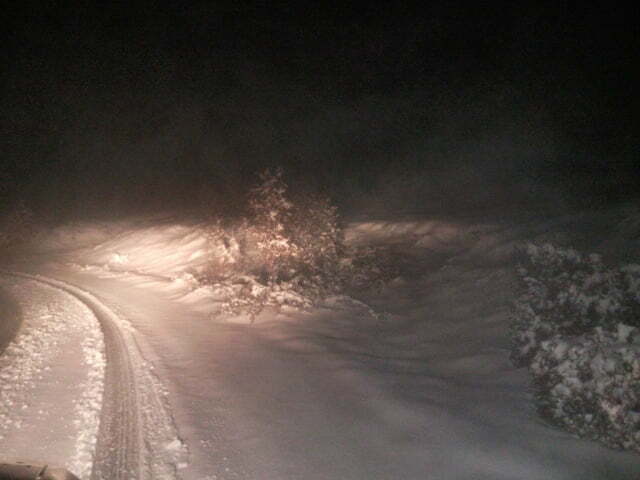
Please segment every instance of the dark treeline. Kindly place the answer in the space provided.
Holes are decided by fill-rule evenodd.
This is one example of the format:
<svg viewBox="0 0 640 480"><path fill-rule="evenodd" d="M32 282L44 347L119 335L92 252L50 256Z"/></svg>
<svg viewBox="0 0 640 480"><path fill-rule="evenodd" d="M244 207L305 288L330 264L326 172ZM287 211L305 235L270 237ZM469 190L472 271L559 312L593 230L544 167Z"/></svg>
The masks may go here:
<svg viewBox="0 0 640 480"><path fill-rule="evenodd" d="M482 209L556 210L560 207L596 207L628 199L640 191L635 150L638 130L631 60L637 41L623 28L624 12L519 9L476 12L435 6L429 13L398 9L388 12L350 10L339 14L265 11L216 6L162 11L104 9L99 12L45 6L39 15L13 19L3 53L6 66L1 104L2 158L0 193L3 210L20 199L48 220L166 211L239 213L245 192L264 168L282 164L293 187L318 189L330 194L345 210L416 210L446 214Z"/></svg>

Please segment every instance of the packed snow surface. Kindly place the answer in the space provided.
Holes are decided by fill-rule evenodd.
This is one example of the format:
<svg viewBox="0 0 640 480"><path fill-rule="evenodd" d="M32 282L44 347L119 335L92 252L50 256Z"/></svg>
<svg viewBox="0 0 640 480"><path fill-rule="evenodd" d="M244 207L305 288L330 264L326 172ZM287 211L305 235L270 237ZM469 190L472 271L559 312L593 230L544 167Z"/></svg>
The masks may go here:
<svg viewBox="0 0 640 480"><path fill-rule="evenodd" d="M37 282L14 277L0 277L0 286L19 302L25 324L0 359L0 450L3 460L38 460L66 467L83 479L90 477L101 406L105 364L102 334L95 318L85 305L68 295Z"/></svg>
<svg viewBox="0 0 640 480"><path fill-rule="evenodd" d="M17 269L41 273L73 283L97 295L126 318L157 378L166 386L168 403L181 440L165 445L168 456L184 442L191 457L177 468L184 480L401 479L537 480L640 479L640 456L579 439L542 422L534 411L526 369L515 369L508 359L508 303L514 299L511 249L518 241L553 235L561 226L542 222L518 226L493 223L412 218L353 222L345 231L348 242L392 245L410 268L383 289L359 297L337 296L308 311L268 309L252 324L213 313L222 293L196 283L195 275L211 255L200 226L173 220L70 225L43 240L34 260L13 266ZM17 408L4 409L3 425L20 421L24 431L39 417L22 415L19 399ZM30 443L66 448L65 434L49 440L31 433ZM37 296L26 295L26 307L38 310L48 303ZM17 296L24 288L5 279L3 287ZM43 333L56 326L37 313ZM34 454L49 457L57 453L44 447ZM59 363L52 356L42 363L54 368ZM9 379L19 389L30 381ZM76 381L64 383L67 389L77 385Z"/></svg>

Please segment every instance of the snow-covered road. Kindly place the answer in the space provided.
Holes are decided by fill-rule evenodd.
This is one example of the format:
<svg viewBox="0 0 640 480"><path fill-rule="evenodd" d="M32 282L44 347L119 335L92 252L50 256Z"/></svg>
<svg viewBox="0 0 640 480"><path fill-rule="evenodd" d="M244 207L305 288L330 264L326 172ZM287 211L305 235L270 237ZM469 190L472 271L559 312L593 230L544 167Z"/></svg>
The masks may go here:
<svg viewBox="0 0 640 480"><path fill-rule="evenodd" d="M364 480L453 480L635 480L640 477L640 456L615 451L589 441L579 439L543 423L534 411L526 371L512 367L507 357L507 306L512 294L511 266L504 264L511 236L484 232L473 237L477 243L443 253L453 242L433 237L456 229L429 223L393 226L405 240L411 237L424 258L425 271L398 282L365 301L389 315L373 316L363 304L340 297L311 312L272 312L253 325L228 323L213 317L197 291L184 295L187 282L174 265L198 257L199 240L193 229L173 226L111 234L106 242L92 229L97 242L84 252L68 250L54 262L22 267L79 287L115 316L125 338L127 357L136 365L135 388L142 417L166 409L165 422L146 421L146 433L167 424L176 430L174 440L165 431L160 442L145 436L144 464L151 469L164 462L176 467L177 476L184 480L316 480L327 479ZM2 287L35 312L43 302L31 289L41 288L21 279L19 285L6 280ZM38 459L71 464L45 447L37 453ZM375 235L397 235L382 225ZM158 402L144 392L166 392ZM373 227L362 227L361 235L372 235ZM51 449L70 448L73 444L62 442ZM9 417L20 418L14 409Z"/></svg>
<svg viewBox="0 0 640 480"><path fill-rule="evenodd" d="M148 364L139 353L128 322L113 312L94 296L78 287L51 278L21 274L6 274L3 279L23 307L24 327L7 350L0 365L3 422L6 432L2 439L6 444L5 455L11 455L14 460L28 460L65 466L82 478L105 479L174 479L186 455L186 449L178 437L166 407L165 392ZM14 414L17 408L23 411L23 418Z"/></svg>
<svg viewBox="0 0 640 480"><path fill-rule="evenodd" d="M83 478L89 478L99 423L99 415L103 394L103 381L105 366L103 340L98 322L86 306L70 295L39 282L24 278L2 276L0 284L19 303L25 321L18 336L0 359L0 451L4 460L19 459L42 460L67 467Z"/></svg>

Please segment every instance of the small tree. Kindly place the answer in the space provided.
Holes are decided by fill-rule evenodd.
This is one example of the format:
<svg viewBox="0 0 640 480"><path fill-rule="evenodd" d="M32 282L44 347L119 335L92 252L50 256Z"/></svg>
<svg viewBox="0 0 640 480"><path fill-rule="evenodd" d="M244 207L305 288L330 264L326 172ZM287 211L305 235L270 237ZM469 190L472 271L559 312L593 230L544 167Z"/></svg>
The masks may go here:
<svg viewBox="0 0 640 480"><path fill-rule="evenodd" d="M259 184L250 192L249 205L251 212L250 223L258 252L263 268L262 277L268 284L290 282L292 288L317 296L337 287L340 282L340 256L343 251L341 233L338 221L337 209L326 196L307 192L292 195L283 179L282 169L262 172Z"/></svg>
<svg viewBox="0 0 640 480"><path fill-rule="evenodd" d="M301 286L316 297L321 297L340 290L344 287L344 265L343 260L346 253L340 228L337 210L328 197L318 194L308 194L296 202L297 207L294 211L291 237L294 244L298 246L297 269Z"/></svg>
<svg viewBox="0 0 640 480"><path fill-rule="evenodd" d="M326 195L308 192L292 192L287 186L281 169L264 171L260 176L258 184L249 191L247 217L230 225L215 220L210 224L211 263L199 278L205 282L228 286L229 299L221 310L227 313L249 313L253 319L265 306L285 304L301 308L309 307L328 295L352 289L361 289L379 285L394 277L395 270L386 266L380 249L345 248L337 209Z"/></svg>
<svg viewBox="0 0 640 480"><path fill-rule="evenodd" d="M265 306L285 303L305 308L330 293L339 290L343 283L341 267L341 257L344 252L336 208L326 196L306 192L293 195L285 182L281 169L265 171L260 175L258 184L248 192L248 216L233 225L225 225L219 221L212 222L209 235L212 257L209 267L201 276L204 281L210 283L226 282L234 285L232 297L224 310L233 313L248 312L254 318Z"/></svg>
<svg viewBox="0 0 640 480"><path fill-rule="evenodd" d="M252 232L263 269L260 273L262 280L269 284L288 279L294 275L294 263L299 254L298 247L291 239L293 212L294 205L287 199L287 187L282 178L283 174L282 169L278 169L274 172L267 170L260 175L260 183L250 191L249 200L249 206L251 213Z"/></svg>

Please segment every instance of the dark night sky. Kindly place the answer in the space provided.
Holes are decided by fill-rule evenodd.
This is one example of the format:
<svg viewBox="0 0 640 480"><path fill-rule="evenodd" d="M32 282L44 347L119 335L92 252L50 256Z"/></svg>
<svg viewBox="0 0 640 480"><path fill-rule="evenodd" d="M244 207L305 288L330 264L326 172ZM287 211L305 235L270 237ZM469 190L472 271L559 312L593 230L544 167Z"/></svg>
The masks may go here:
<svg viewBox="0 0 640 480"><path fill-rule="evenodd" d="M60 218L174 208L185 209L214 204L231 210L261 168L282 163L294 185L306 183L329 192L344 205L451 212L505 206L527 209L579 205L596 207L626 199L640 191L636 150L638 131L635 64L638 50L637 18L625 9L561 2L549 7L528 7L518 2L452 6L440 1L416 8L394 3L324 9L292 9L284 3L255 8L222 2L190 2L190 6L165 8L149 3L96 8L55 1L32 3L30 11L14 12L5 27L1 111L3 163L0 193L4 207L21 197L43 216Z"/></svg>

